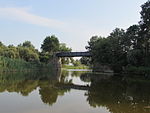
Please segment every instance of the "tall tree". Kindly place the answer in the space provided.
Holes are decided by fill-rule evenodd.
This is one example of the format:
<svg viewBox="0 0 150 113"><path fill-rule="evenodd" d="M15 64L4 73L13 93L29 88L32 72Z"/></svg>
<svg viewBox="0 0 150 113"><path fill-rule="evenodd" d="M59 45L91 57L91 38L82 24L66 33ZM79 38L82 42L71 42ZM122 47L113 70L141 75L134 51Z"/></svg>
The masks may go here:
<svg viewBox="0 0 150 113"><path fill-rule="evenodd" d="M142 10L140 13L141 15L141 21L139 22L141 30L140 35L142 36L143 40L143 45L145 57L145 65L148 65L150 62L150 57L149 59L150 51L150 0L149 0L141 6Z"/></svg>
<svg viewBox="0 0 150 113"><path fill-rule="evenodd" d="M100 38L97 36L92 36L89 42L88 41L88 46L84 47L89 51L90 51L94 48L96 41Z"/></svg>
<svg viewBox="0 0 150 113"><path fill-rule="evenodd" d="M43 52L47 52L51 53L55 52L59 50L59 42L58 38L54 35L50 36L47 36L44 40L42 46L41 44L41 48Z"/></svg>
<svg viewBox="0 0 150 113"><path fill-rule="evenodd" d="M129 27L126 31L124 39L124 44L126 48L127 51L133 49L140 49L141 47L141 42L142 44L141 39L141 37L139 35L140 28L139 25L133 25Z"/></svg>

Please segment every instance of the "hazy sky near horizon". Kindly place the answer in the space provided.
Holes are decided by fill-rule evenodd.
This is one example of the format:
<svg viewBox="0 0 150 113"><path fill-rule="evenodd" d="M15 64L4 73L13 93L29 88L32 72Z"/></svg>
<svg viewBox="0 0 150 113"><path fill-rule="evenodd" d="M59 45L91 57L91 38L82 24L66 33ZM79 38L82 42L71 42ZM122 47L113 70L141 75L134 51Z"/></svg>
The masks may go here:
<svg viewBox="0 0 150 113"><path fill-rule="evenodd" d="M39 49L43 41L46 36L55 35L61 41L59 42L65 43L75 51L84 51L88 41L91 37L95 35L102 36L108 36L110 32L117 27L127 29L130 25L137 24L140 19L140 14L141 8L140 6L148 0L89 0L0 0L0 40L6 45L12 44L17 45L27 40L31 41L35 47Z"/></svg>

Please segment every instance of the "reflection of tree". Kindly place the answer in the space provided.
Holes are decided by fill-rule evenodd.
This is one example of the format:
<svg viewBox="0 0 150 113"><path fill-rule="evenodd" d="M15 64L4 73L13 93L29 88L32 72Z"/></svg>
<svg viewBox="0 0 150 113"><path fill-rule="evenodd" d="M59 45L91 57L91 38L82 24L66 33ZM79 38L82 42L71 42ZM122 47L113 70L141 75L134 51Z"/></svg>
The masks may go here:
<svg viewBox="0 0 150 113"><path fill-rule="evenodd" d="M48 80L50 77L54 77L53 76L46 73L42 73L38 72L31 73L27 72L23 73L19 72L21 73L9 73L1 75L0 76L0 92L6 91L11 92L17 92L23 95L24 96L26 96L31 92L38 87L38 82L41 80L39 79L44 79Z"/></svg>
<svg viewBox="0 0 150 113"><path fill-rule="evenodd" d="M36 80L32 81L34 80L26 80L28 81L24 81L18 84L17 85L17 92L19 92L24 96L28 96L29 92L30 93L37 88L38 84L38 81Z"/></svg>
<svg viewBox="0 0 150 113"><path fill-rule="evenodd" d="M58 82L56 81L51 82L47 81L40 81L39 86L40 88L39 93L41 96L42 101L47 104L51 105L55 103L56 102L59 95L65 95L63 94L69 90L63 89L59 89L61 88L57 87Z"/></svg>
<svg viewBox="0 0 150 113"><path fill-rule="evenodd" d="M24 96L26 96L35 89L36 89L37 85L38 85L38 81L36 80L28 80L27 77L29 73L17 73L13 74L5 74L0 76L0 92L2 92L6 90L9 92L16 92L20 93ZM30 75L31 76L32 76L31 72Z"/></svg>
<svg viewBox="0 0 150 113"><path fill-rule="evenodd" d="M91 78L92 74L90 73L83 73L82 75L81 73L80 80L86 82L90 82L91 80Z"/></svg>
<svg viewBox="0 0 150 113"><path fill-rule="evenodd" d="M150 105L150 82L145 82L148 80L139 80L141 81L135 80L133 82L133 79L131 80L125 78L119 77L112 77L109 79L105 79L95 82L93 81L91 84L90 90L88 92L87 96L88 96L87 100L91 106L95 107L98 106L104 106L108 108L112 113L146 113L150 112L149 110L144 109L144 107Z"/></svg>
<svg viewBox="0 0 150 113"><path fill-rule="evenodd" d="M68 73L64 73L63 77L60 78L60 82L59 79L58 79L60 75L56 72L57 73L40 72L37 72L33 73L22 73L6 74L0 75L0 92L8 91L9 92L16 92L24 96L28 96L29 94L30 93L38 87L40 88L39 91L39 93L41 96L42 101L47 104L51 105L57 101L58 96L63 95L65 95L63 94L69 90L67 89L60 89L62 88L56 86L61 83L68 83L68 81L65 81L65 75L69 74Z"/></svg>
<svg viewBox="0 0 150 113"><path fill-rule="evenodd" d="M55 88L51 87L44 87L40 89L39 92L39 93L41 96L42 101L47 104L51 105L56 102L58 96L57 91Z"/></svg>

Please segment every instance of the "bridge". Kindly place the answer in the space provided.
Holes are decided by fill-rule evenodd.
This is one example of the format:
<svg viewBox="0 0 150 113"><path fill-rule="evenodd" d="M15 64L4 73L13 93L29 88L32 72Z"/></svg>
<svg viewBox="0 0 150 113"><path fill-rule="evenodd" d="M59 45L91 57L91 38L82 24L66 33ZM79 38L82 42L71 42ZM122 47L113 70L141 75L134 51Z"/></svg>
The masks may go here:
<svg viewBox="0 0 150 113"><path fill-rule="evenodd" d="M91 57L93 55L89 52L59 52L54 55L57 57Z"/></svg>
<svg viewBox="0 0 150 113"><path fill-rule="evenodd" d="M92 54L89 52L58 52L54 54L53 58L52 63L56 70L57 68L57 70L61 69L61 58L64 57L92 57Z"/></svg>
<svg viewBox="0 0 150 113"><path fill-rule="evenodd" d="M90 88L90 86L88 85L83 85L71 84L67 83L69 84L61 84L63 83L60 84L56 86L57 88L66 89L70 89L83 90L89 90Z"/></svg>

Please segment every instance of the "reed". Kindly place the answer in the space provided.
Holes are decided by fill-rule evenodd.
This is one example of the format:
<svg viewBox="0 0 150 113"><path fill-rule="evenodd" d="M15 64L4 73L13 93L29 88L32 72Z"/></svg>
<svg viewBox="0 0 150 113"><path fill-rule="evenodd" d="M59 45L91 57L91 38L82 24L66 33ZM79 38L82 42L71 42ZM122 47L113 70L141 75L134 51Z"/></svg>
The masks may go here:
<svg viewBox="0 0 150 113"><path fill-rule="evenodd" d="M0 72L14 72L18 71L16 72L21 71L30 71L37 70L41 69L39 70L44 69L51 68L51 65L49 64L43 64L38 62L34 63L36 62L27 62L21 59L13 59L0 56Z"/></svg>

